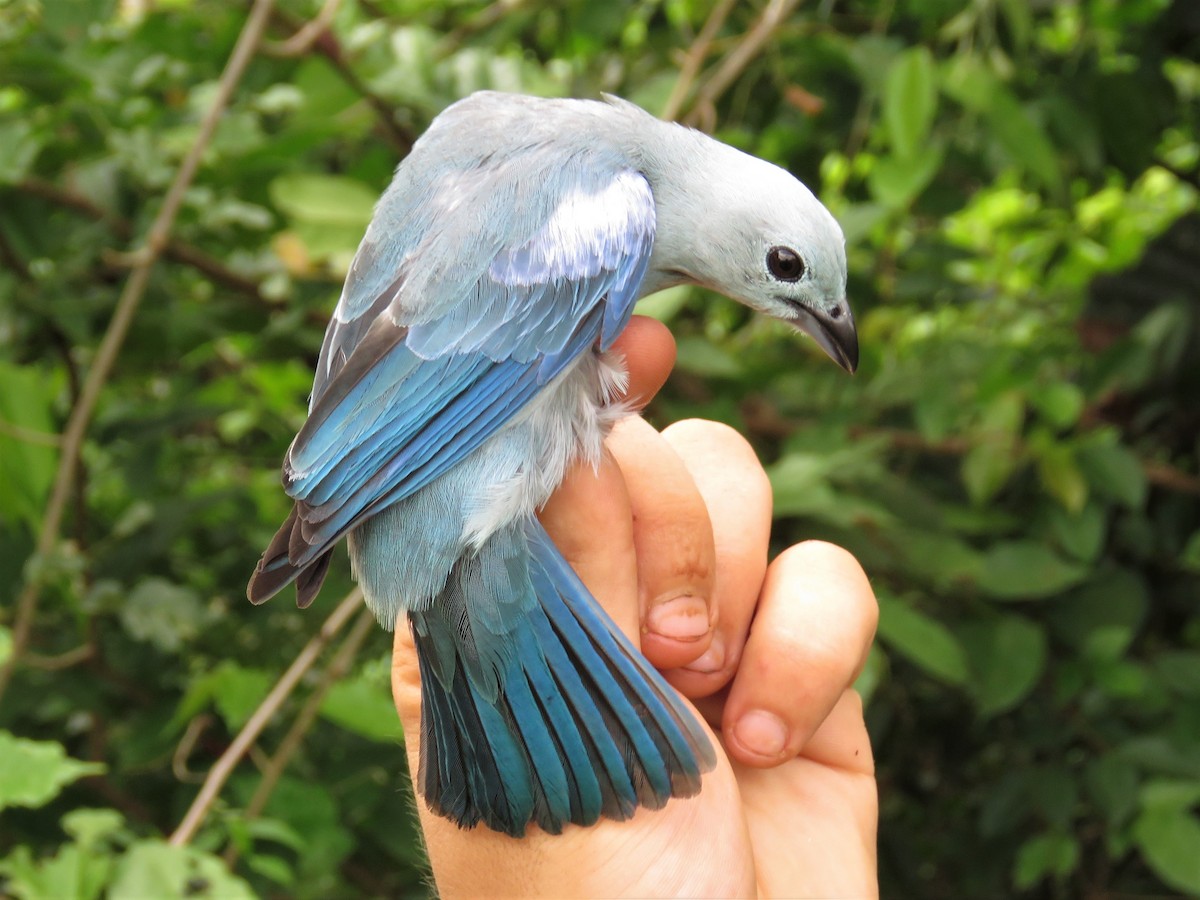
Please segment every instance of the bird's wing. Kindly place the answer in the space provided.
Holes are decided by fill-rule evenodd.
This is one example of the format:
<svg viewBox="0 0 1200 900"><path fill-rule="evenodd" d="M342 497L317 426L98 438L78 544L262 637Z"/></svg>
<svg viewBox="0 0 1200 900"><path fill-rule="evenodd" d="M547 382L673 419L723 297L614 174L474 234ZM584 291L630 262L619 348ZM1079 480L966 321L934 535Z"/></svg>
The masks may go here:
<svg viewBox="0 0 1200 900"><path fill-rule="evenodd" d="M445 277L424 275L418 246L396 270L377 271L385 256L367 238L323 345L309 418L290 447L284 465L284 487L297 505L285 555L280 534L259 565L259 572L278 570L282 578L265 579L258 599L265 599L326 553L336 541L359 522L412 493L452 468L515 416L550 381L593 345L606 349L628 322L649 260L654 237L655 207L649 185L640 173L619 170L599 177L582 175L560 190L557 200L531 237L497 245L463 296L411 298L405 292L418 289L436 292L440 283L454 283L455 259L441 259ZM357 283L375 286L365 297Z"/></svg>

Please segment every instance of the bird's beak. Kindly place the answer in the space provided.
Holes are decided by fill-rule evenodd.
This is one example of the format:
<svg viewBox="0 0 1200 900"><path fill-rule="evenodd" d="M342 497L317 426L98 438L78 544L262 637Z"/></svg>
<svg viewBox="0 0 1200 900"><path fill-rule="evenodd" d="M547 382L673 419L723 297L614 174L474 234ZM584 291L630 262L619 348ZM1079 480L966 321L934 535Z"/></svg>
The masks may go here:
<svg viewBox="0 0 1200 900"><path fill-rule="evenodd" d="M852 373L856 370L859 357L858 339L853 317L848 303L844 300L829 310L800 307L792 321L801 330L813 338L824 351L847 372Z"/></svg>

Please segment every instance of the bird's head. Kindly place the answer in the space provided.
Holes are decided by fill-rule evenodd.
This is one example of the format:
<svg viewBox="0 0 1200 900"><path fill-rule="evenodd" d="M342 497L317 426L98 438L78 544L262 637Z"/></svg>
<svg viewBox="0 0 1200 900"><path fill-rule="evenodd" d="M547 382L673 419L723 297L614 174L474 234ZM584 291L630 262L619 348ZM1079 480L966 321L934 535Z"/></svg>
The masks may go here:
<svg viewBox="0 0 1200 900"><path fill-rule="evenodd" d="M668 134L676 142L674 163L656 194L659 200L659 229L652 269L658 268L656 288L679 282L695 282L723 293L754 310L789 323L811 336L834 361L851 373L858 365L858 342L853 316L846 297L847 268L843 233L835 219L811 191L787 171L697 133L674 126ZM689 158L691 165L680 171L677 160Z"/></svg>
<svg viewBox="0 0 1200 900"><path fill-rule="evenodd" d="M836 220L807 187L783 169L740 153L726 207L730 213L724 226L729 241L726 252L716 253L712 273L721 291L757 311L787 322L809 335L841 368L854 373L858 362L858 341L853 315L846 297L847 267L843 234Z"/></svg>

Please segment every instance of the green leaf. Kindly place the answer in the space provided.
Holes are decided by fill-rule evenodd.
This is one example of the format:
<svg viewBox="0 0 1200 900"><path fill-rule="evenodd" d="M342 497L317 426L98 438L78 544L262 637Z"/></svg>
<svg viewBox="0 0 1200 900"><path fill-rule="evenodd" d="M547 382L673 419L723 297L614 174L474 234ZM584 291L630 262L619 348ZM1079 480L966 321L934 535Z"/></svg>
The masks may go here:
<svg viewBox="0 0 1200 900"><path fill-rule="evenodd" d="M130 594L120 609L120 618L127 633L134 639L150 643L167 653L177 652L183 645L196 637L208 618L206 611L193 590L157 577L150 577L141 581Z"/></svg>
<svg viewBox="0 0 1200 900"><path fill-rule="evenodd" d="M1132 642L1147 613L1150 601L1149 592L1143 579L1138 574L1126 569L1107 569L1099 572L1092 579L1055 603L1049 614L1049 620L1058 636L1071 645L1080 648L1086 658L1096 660L1115 660L1122 657Z"/></svg>
<svg viewBox="0 0 1200 900"><path fill-rule="evenodd" d="M1082 562L1094 562L1102 551L1108 525L1107 516L1101 504L1093 501L1077 512L1072 512L1059 507L1052 507L1048 513L1048 522L1050 531L1056 543L1071 556Z"/></svg>
<svg viewBox="0 0 1200 900"><path fill-rule="evenodd" d="M970 688L981 716L987 717L1010 710L1027 697L1036 685L1045 668L1048 646L1044 630L1029 620L1015 615L1005 615L996 620L966 630L962 635L971 670Z"/></svg>
<svg viewBox="0 0 1200 900"><path fill-rule="evenodd" d="M691 286L683 285L665 289L638 301L635 310L636 314L648 316L669 324L696 292Z"/></svg>
<svg viewBox="0 0 1200 900"><path fill-rule="evenodd" d="M403 737L394 702L388 689L364 677L337 683L330 690L321 706L321 715L344 728L370 740L393 744L398 743Z"/></svg>
<svg viewBox="0 0 1200 900"><path fill-rule="evenodd" d="M1200 572L1200 530L1196 530L1188 540L1180 556L1180 564L1182 568L1194 572Z"/></svg>
<svg viewBox="0 0 1200 900"><path fill-rule="evenodd" d="M278 176L268 185L272 203L292 220L326 226L345 226L364 231L370 220L378 195L377 191L359 181L347 177L312 173L297 173Z"/></svg>
<svg viewBox="0 0 1200 900"><path fill-rule="evenodd" d="M1186 696L1200 697L1200 652L1185 650L1167 650L1158 654L1154 661L1155 668L1164 685L1169 689Z"/></svg>
<svg viewBox="0 0 1200 900"><path fill-rule="evenodd" d="M65 814L61 822L63 830L82 846L90 847L117 833L123 828L125 821L123 816L114 809L95 809L79 808Z"/></svg>
<svg viewBox="0 0 1200 900"><path fill-rule="evenodd" d="M1081 389L1073 383L1056 381L1032 390L1029 394L1029 402L1050 425L1060 429L1070 428L1077 423L1085 405L1085 398Z"/></svg>
<svg viewBox="0 0 1200 900"><path fill-rule="evenodd" d="M264 670L245 668L230 660L223 660L209 672L193 681L180 703L172 720L172 727L177 728L204 708L211 700L230 729L239 729L267 695L273 682L272 674Z"/></svg>
<svg viewBox="0 0 1200 900"><path fill-rule="evenodd" d="M158 840L145 840L134 844L120 860L109 894L110 900L144 900L149 897L167 900L190 898L220 898L224 900L251 900L256 896L246 882L230 873L219 858L192 847L177 847Z"/></svg>
<svg viewBox="0 0 1200 900"><path fill-rule="evenodd" d="M857 458L855 453L823 454L797 452L790 452L777 463L767 469L774 497L774 515L779 516L805 516L848 527L865 522L884 524L891 522L892 517L886 510L870 501L836 489L831 480L831 473L853 471Z"/></svg>
<svg viewBox="0 0 1200 900"><path fill-rule="evenodd" d="M15 736L6 731L0 731L0 810L11 806L40 807L56 797L64 786L82 777L103 772L106 768L100 763L78 761L67 756L62 744L50 741L35 741Z"/></svg>
<svg viewBox="0 0 1200 900"><path fill-rule="evenodd" d="M1200 780L1175 778L1157 778L1146 783L1141 789L1140 798L1143 809L1159 808L1186 811L1200 802Z"/></svg>
<svg viewBox="0 0 1200 900"><path fill-rule="evenodd" d="M697 336L687 336L677 340L677 366L681 369L706 377L719 378L735 378L742 373L742 363L727 350L711 341Z"/></svg>
<svg viewBox="0 0 1200 900"><path fill-rule="evenodd" d="M45 137L36 132L33 124L24 118L0 122L0 184L16 184L28 175L41 149Z"/></svg>
<svg viewBox="0 0 1200 900"><path fill-rule="evenodd" d="M6 876L5 896L19 897L23 900L42 900L46 898L70 898L74 900L94 900L100 896L113 868L113 858L105 854L98 854L78 845L69 844L62 847L54 856L36 861L27 847L21 846L10 856L0 861L0 873Z"/></svg>
<svg viewBox="0 0 1200 900"><path fill-rule="evenodd" d="M1048 492L1056 498L1067 511L1077 513L1082 510L1088 499L1088 483L1077 463L1074 450L1070 445L1046 441L1031 445L1040 479Z"/></svg>
<svg viewBox="0 0 1200 900"><path fill-rule="evenodd" d="M58 455L53 410L56 379L37 366L18 367L0 359L0 519L9 518L26 522L33 531L37 529L56 471Z"/></svg>
<svg viewBox="0 0 1200 900"><path fill-rule="evenodd" d="M927 47L918 46L898 56L888 71L883 96L883 115L891 144L898 157L911 159L927 151L926 141L937 107L937 91L933 58Z"/></svg>
<svg viewBox="0 0 1200 900"><path fill-rule="evenodd" d="M981 506L993 498L1007 483L1016 468L1019 459L1013 442L988 441L974 445L963 458L961 472L963 483L972 502Z"/></svg>
<svg viewBox="0 0 1200 900"><path fill-rule="evenodd" d="M973 546L951 533L940 531L927 531L900 521L894 525L896 564L903 571L941 590L953 592L977 582L982 566L983 558Z"/></svg>
<svg viewBox="0 0 1200 900"><path fill-rule="evenodd" d="M1042 543L1022 540L998 543L986 553L979 579L980 588L996 598L1011 600L1031 600L1052 596L1080 583L1088 574L1088 567L1064 559Z"/></svg>
<svg viewBox="0 0 1200 900"><path fill-rule="evenodd" d="M296 880L296 876L292 868L282 859L276 856L256 853L248 857L246 865L254 872L282 886L287 887L293 885Z"/></svg>
<svg viewBox="0 0 1200 900"><path fill-rule="evenodd" d="M1133 825L1134 841L1146 863L1163 882L1173 889L1192 895L1200 894L1200 820L1184 809L1168 806L1151 806L1143 810Z"/></svg>
<svg viewBox="0 0 1200 900"><path fill-rule="evenodd" d="M1015 886L1021 890L1027 890L1048 877L1060 880L1074 871L1078 864L1080 849L1077 841L1073 836L1057 833L1050 833L1031 838L1022 845L1018 853L1013 875Z"/></svg>
<svg viewBox="0 0 1200 900"><path fill-rule="evenodd" d="M260 817L246 821L247 833L256 840L263 840L275 842L299 853L305 851L307 844L307 839L284 822L274 819Z"/></svg>
<svg viewBox="0 0 1200 900"><path fill-rule="evenodd" d="M879 596L880 617L878 631L883 642L938 679L954 685L966 683L968 676L967 656L964 649L952 632L940 623L897 598Z"/></svg>
<svg viewBox="0 0 1200 900"><path fill-rule="evenodd" d="M901 210L907 208L925 189L931 182L942 164L942 151L940 147L929 147L923 155L908 157L886 157L877 161L869 173L868 182L872 196L888 210Z"/></svg>
<svg viewBox="0 0 1200 900"><path fill-rule="evenodd" d="M982 504L994 497L1010 478L1019 460L1017 444L1023 424L1025 411L1024 398L1018 391L1005 391L988 403L972 436L974 441L973 447L964 458L962 466L962 478L973 503Z"/></svg>
<svg viewBox="0 0 1200 900"><path fill-rule="evenodd" d="M1120 700L1140 700L1148 703L1152 687L1148 673L1142 665L1133 661L1115 658L1116 654L1105 647L1098 656L1097 665L1093 666L1092 675L1095 683L1107 697ZM1115 644L1120 636L1113 635Z"/></svg>
<svg viewBox="0 0 1200 900"><path fill-rule="evenodd" d="M853 688L860 696L864 705L869 705L871 700L880 684L886 676L888 669L888 661L886 655L877 644L872 644L862 670L854 683Z"/></svg>
<svg viewBox="0 0 1200 900"><path fill-rule="evenodd" d="M1114 499L1130 509L1140 509L1144 504L1147 491L1146 477L1141 464L1136 455L1123 446L1113 443L1091 443L1080 448L1077 455L1078 464L1092 489L1099 495Z"/></svg>
<svg viewBox="0 0 1200 900"><path fill-rule="evenodd" d="M1109 753L1089 763L1085 773L1085 781L1088 791L1111 825L1122 826L1133 814L1137 806L1140 779L1137 767L1126 760Z"/></svg>
<svg viewBox="0 0 1200 900"><path fill-rule="evenodd" d="M946 92L965 107L984 116L992 134L1010 157L1036 177L1048 188L1058 192L1062 185L1062 175L1056 151L1044 132L1009 89L979 57L967 55L955 58L945 69L942 85Z"/></svg>
<svg viewBox="0 0 1200 900"><path fill-rule="evenodd" d="M1200 742L1193 736L1174 736L1170 738L1160 733L1149 733L1135 736L1124 741L1112 752L1120 759L1133 763L1140 769L1173 776L1177 775L1194 780L1200 780Z"/></svg>

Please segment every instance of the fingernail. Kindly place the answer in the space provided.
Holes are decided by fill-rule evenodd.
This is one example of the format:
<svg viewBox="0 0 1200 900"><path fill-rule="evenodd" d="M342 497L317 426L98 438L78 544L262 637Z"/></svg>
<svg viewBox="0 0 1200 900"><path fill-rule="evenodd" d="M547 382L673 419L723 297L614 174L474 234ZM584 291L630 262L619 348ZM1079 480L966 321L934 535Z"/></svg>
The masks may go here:
<svg viewBox="0 0 1200 900"><path fill-rule="evenodd" d="M661 636L680 641L695 641L707 634L710 626L708 609L707 605L702 598L689 595L684 595L654 604L647 613L647 629Z"/></svg>
<svg viewBox="0 0 1200 900"><path fill-rule="evenodd" d="M704 674L709 674L721 671L725 667L726 657L724 642L722 634L718 631L714 634L708 649L699 657L685 667L689 671Z"/></svg>
<svg viewBox="0 0 1200 900"><path fill-rule="evenodd" d="M786 747L788 734L784 722L775 714L761 710L753 710L740 718L735 727L735 731L738 742L746 749L763 757L772 758L780 756Z"/></svg>

